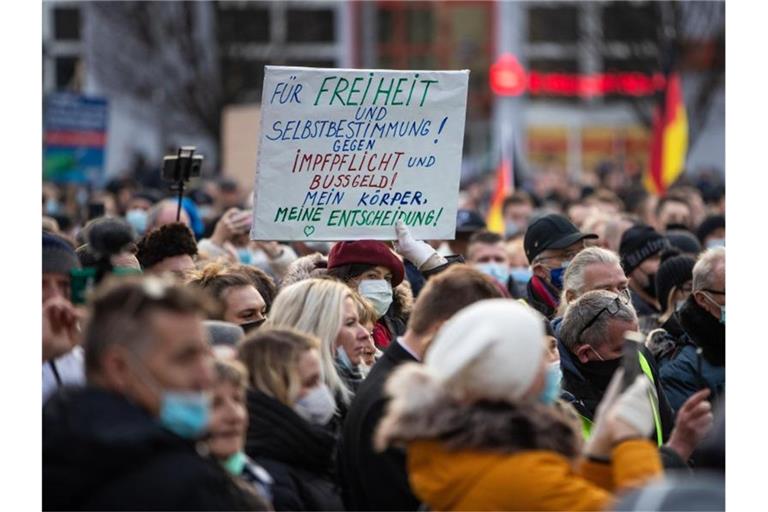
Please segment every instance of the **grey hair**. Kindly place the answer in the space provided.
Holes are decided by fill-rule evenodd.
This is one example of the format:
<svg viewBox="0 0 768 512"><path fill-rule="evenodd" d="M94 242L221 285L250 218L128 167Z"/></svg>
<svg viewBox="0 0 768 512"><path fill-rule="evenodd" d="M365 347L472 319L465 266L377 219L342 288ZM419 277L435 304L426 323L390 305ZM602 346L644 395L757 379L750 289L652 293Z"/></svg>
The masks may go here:
<svg viewBox="0 0 768 512"><path fill-rule="evenodd" d="M707 250L700 256L692 271L692 290L697 291L713 287L715 279L715 270L721 265L725 266L725 247L715 247Z"/></svg>
<svg viewBox="0 0 768 512"><path fill-rule="evenodd" d="M151 207L147 215L147 232L157 227L156 224L161 212L166 208L172 208L176 210L178 206L176 200L170 199L163 199ZM183 206L182 209L183 212Z"/></svg>
<svg viewBox="0 0 768 512"><path fill-rule="evenodd" d="M577 344L587 344L593 347L598 347L606 340L609 321L637 322L637 315L632 305L621 302L619 310L615 315L601 314L588 330L579 337L581 330L604 308L608 306L619 296L615 293L604 290L594 290L586 293L570 304L566 310L560 329L560 337L567 348L573 352Z"/></svg>
<svg viewBox="0 0 768 512"><path fill-rule="evenodd" d="M581 295L585 287L584 277L586 268L591 265L596 264L614 264L620 267L620 261L618 255L611 251L597 246L592 246L584 249L577 254L570 263L564 274L563 281L563 289L561 299L561 303L566 303L566 292L571 291L575 292L577 297Z"/></svg>

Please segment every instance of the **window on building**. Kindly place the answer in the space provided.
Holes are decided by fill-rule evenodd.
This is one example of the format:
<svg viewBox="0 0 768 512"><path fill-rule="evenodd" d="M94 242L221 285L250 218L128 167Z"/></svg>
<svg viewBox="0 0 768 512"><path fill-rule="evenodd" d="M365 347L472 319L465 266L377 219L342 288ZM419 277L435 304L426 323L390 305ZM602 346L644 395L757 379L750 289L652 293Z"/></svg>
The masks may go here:
<svg viewBox="0 0 768 512"><path fill-rule="evenodd" d="M638 42L657 40L660 23L659 6L654 2L646 2L642 3L632 2L609 2L602 7L601 20L603 34L605 41Z"/></svg>
<svg viewBox="0 0 768 512"><path fill-rule="evenodd" d="M326 42L330 43L335 41L335 10L331 9L289 9L287 11L287 41L300 43L319 42Z"/></svg>
<svg viewBox="0 0 768 512"><path fill-rule="evenodd" d="M225 8L226 4L218 3L219 7L217 12L219 39L223 41L237 43L260 42L270 42L270 13L268 7L260 6L250 6L246 5L242 8Z"/></svg>
<svg viewBox="0 0 768 512"><path fill-rule="evenodd" d="M80 40L80 11L78 7L58 7L53 10L54 38L57 40Z"/></svg>
<svg viewBox="0 0 768 512"><path fill-rule="evenodd" d="M233 98L234 101L252 101L259 100L264 78L264 66L267 64L273 64L260 60L254 60L238 58L226 58L222 60L222 68L224 87L227 96Z"/></svg>
<svg viewBox="0 0 768 512"><path fill-rule="evenodd" d="M55 60L56 89L60 90L69 88L73 84L76 73L77 63L79 59L76 57L57 57Z"/></svg>
<svg viewBox="0 0 768 512"><path fill-rule="evenodd" d="M528 9L528 40L532 43L542 42L555 43L573 43L579 40L579 6L560 3L555 6L533 6Z"/></svg>

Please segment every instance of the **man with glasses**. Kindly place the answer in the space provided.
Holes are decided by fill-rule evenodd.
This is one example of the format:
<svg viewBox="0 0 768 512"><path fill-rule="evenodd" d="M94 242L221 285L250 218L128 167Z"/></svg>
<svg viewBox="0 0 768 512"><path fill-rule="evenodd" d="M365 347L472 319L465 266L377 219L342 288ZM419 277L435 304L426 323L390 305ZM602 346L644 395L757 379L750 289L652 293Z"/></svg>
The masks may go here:
<svg viewBox="0 0 768 512"><path fill-rule="evenodd" d="M622 364L624 337L625 331L636 331L638 327L637 317L627 295L603 290L588 291L569 305L560 327L561 347L561 358L563 398L570 402L581 416L585 438L589 438L597 406L602 398L614 373ZM662 457L666 466L679 466L687 460L708 429L708 424L699 416L709 411L695 412L697 424L691 425L689 415L682 417L680 424L676 424L674 414L663 391L659 374L653 357L644 346L638 346L638 357L640 368L656 388L657 399L653 400L655 430L652 436L662 450ZM698 407L697 402L691 404L692 409Z"/></svg>
<svg viewBox="0 0 768 512"><path fill-rule="evenodd" d="M708 388L711 393L710 399L716 399L724 392L725 383L725 248L721 247L708 250L701 255L693 268L692 293L682 305L678 315L682 327L695 345L689 346L679 352L669 364L665 364L661 372L666 387L675 391L670 396L676 395L676 402L680 402L702 388Z"/></svg>
<svg viewBox="0 0 768 512"><path fill-rule="evenodd" d="M597 235L583 233L564 216L557 214L549 214L534 220L528 227L524 239L524 249L534 275L527 285L528 303L551 320L555 315L559 306L564 274L570 262L585 246L585 239L598 239Z"/></svg>

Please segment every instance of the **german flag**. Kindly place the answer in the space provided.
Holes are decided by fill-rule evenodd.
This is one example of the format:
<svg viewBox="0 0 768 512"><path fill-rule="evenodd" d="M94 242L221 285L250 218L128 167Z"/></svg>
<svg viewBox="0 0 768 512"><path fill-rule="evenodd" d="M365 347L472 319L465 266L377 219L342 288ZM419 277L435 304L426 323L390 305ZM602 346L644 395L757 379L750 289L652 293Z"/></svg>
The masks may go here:
<svg viewBox="0 0 768 512"><path fill-rule="evenodd" d="M665 87L663 100L654 112L651 148L650 166L644 180L646 189L654 195L663 196L668 188L679 176L683 172L686 158L688 142L688 122L682 92L679 74L673 73L668 75Z"/></svg>
<svg viewBox="0 0 768 512"><path fill-rule="evenodd" d="M506 158L502 158L496 172L496 178L495 189L491 201L490 207L486 219L486 225L488 230L504 236L505 226L502 209L504 200L512 191L513 186L512 181L512 172L510 159Z"/></svg>

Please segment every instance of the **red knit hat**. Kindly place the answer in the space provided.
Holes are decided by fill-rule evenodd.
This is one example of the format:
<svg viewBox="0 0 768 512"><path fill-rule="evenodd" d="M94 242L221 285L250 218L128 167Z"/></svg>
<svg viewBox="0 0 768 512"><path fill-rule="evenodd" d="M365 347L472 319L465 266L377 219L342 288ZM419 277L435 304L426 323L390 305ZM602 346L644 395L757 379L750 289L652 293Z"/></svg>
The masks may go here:
<svg viewBox="0 0 768 512"><path fill-rule="evenodd" d="M392 273L392 287L399 285L404 280L404 267L402 262L389 248L385 243L379 241L369 240L361 240L359 241L349 241L339 242L334 245L330 251L328 257L328 268L330 269L349 264L368 264L376 266L379 265L388 268Z"/></svg>

